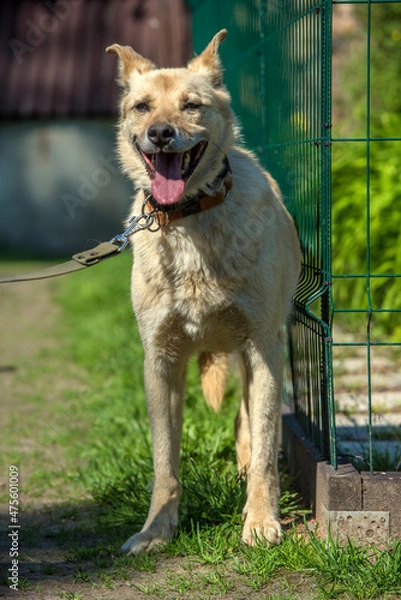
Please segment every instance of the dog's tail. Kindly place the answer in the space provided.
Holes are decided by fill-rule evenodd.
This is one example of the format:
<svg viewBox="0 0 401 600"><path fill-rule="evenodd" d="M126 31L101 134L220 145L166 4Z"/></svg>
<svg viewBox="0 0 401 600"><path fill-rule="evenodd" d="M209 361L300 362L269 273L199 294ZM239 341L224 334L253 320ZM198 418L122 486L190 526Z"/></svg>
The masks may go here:
<svg viewBox="0 0 401 600"><path fill-rule="evenodd" d="M229 355L222 353L209 353L205 352L200 354L199 359L199 363L203 392L208 406L216 412L220 410L224 397L227 377L229 369Z"/></svg>

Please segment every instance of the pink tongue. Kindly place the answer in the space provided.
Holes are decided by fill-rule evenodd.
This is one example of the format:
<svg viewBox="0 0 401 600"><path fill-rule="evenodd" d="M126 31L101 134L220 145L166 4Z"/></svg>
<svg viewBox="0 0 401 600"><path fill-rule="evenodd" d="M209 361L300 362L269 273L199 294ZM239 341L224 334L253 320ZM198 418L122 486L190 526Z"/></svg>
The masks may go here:
<svg viewBox="0 0 401 600"><path fill-rule="evenodd" d="M185 183L181 177L182 153L174 153L158 152L156 155L156 173L151 186L152 190L152 194L158 203L163 204L171 204L177 202L183 194Z"/></svg>

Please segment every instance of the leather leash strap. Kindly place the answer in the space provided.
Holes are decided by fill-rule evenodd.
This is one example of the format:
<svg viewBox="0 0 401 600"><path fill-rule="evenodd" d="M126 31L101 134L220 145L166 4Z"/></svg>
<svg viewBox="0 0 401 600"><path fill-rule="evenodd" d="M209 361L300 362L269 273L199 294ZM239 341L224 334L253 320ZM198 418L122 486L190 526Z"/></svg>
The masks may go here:
<svg viewBox="0 0 401 600"><path fill-rule="evenodd" d="M110 242L104 242L89 250L75 254L70 261L44 269L25 274L8 276L0 278L0 284L27 281L46 279L70 273L90 267L120 253L121 245Z"/></svg>

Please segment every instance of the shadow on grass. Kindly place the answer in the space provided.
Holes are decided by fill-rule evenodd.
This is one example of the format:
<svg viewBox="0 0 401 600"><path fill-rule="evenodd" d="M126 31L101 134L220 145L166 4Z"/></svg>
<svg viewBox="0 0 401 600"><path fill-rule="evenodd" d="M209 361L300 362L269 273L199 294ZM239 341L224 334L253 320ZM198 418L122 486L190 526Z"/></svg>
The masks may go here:
<svg viewBox="0 0 401 600"><path fill-rule="evenodd" d="M91 588L112 588L125 582L137 581L147 573L154 573L160 560L179 561L186 555L212 563L226 558L239 548L242 524L241 510L245 500L245 483L235 476L211 474L206 479L193 461L188 461L180 513L180 521L176 537L171 544L165 547L163 554L144 554L127 556L120 553L120 547L132 534L139 530L146 517L143 511L150 499L150 489L137 479L124 478L124 482L103 489L98 499L102 505L92 502L55 504L30 510L22 510L19 516L18 543L18 566L19 592L39 593L45 589L64 590L87 590ZM9 528L10 522L7 510L1 512L0 552L1 562L0 596L9 591L8 570L11 566ZM281 508L290 512L295 506L293 494L283 489ZM291 524L295 523L296 515L292 514ZM299 504L294 512L300 512ZM289 522L284 531L290 527Z"/></svg>
<svg viewBox="0 0 401 600"><path fill-rule="evenodd" d="M106 586L116 580L126 579L135 570L153 571L157 561L156 555L142 555L138 557L128 557L121 554L119 550L122 544L133 532L128 528L117 527L106 518L105 510L90 501L80 504L62 504L21 511L18 529L11 529L8 512L1 510L0 547L0 565L1 569L0 596L12 592L8 578L12 562L10 554L12 543L10 531L18 531L18 546L14 545L14 550L18 550L18 592L40 589L43 584L47 588L62 589L64 585L74 583L98 584Z"/></svg>

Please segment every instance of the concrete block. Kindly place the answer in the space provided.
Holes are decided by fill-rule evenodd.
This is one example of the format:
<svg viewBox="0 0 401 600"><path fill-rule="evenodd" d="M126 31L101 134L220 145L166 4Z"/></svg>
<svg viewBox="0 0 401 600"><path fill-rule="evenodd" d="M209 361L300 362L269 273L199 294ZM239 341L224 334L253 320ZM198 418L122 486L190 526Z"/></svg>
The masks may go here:
<svg viewBox="0 0 401 600"><path fill-rule="evenodd" d="M298 422L293 414L284 414L282 418L282 446L283 452L286 458L290 475L295 478L295 483L297 488L306 502L315 510L316 484L316 468L317 464L322 458L314 445L309 442Z"/></svg>
<svg viewBox="0 0 401 600"><path fill-rule="evenodd" d="M349 539L367 543L384 544L389 537L390 531L389 527L390 519L389 512L381 511L328 511L321 505L319 523L320 531L324 533L330 531L331 536L338 539L341 545L347 543Z"/></svg>
<svg viewBox="0 0 401 600"><path fill-rule="evenodd" d="M329 532L343 543L350 538L365 542L385 543L386 540L401 536L401 473L360 473L350 464L341 464L336 471L330 463L322 458L317 450L306 437L294 415L284 414L282 420L282 441L283 451L288 463L290 475L295 476L295 484L306 501L310 504L319 526L319 532L325 536Z"/></svg>
<svg viewBox="0 0 401 600"><path fill-rule="evenodd" d="M391 537L401 536L401 472L395 472L373 473L363 472L361 474L362 481L363 503L363 511L377 510L388 511L390 516L389 533Z"/></svg>
<svg viewBox="0 0 401 600"><path fill-rule="evenodd" d="M338 511L342 510L351 511L357 511L362 509L362 504L361 481L358 471L350 464L340 464L336 471L328 461L317 463L317 479L316 488L317 494L316 503L320 503L324 505L328 511Z"/></svg>

